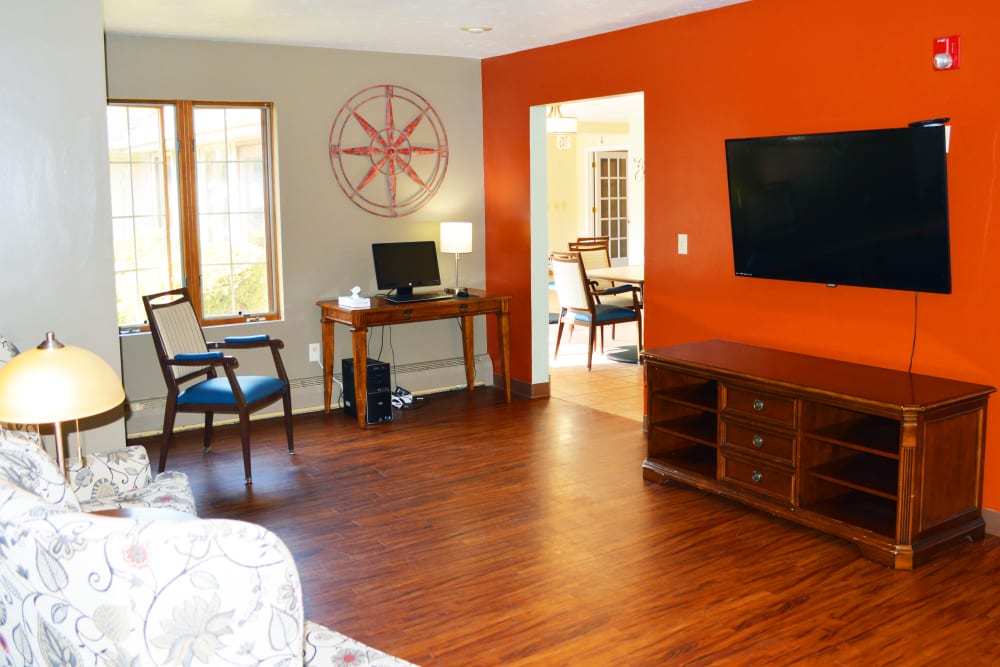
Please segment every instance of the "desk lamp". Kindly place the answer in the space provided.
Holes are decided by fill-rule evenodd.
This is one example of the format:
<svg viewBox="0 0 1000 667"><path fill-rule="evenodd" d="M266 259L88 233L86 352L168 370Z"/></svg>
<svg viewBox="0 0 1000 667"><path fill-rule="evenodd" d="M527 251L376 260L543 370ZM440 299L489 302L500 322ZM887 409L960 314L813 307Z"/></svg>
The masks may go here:
<svg viewBox="0 0 1000 667"><path fill-rule="evenodd" d="M56 458L61 471L66 474L64 446L61 423L103 413L121 404L125 397L121 381L112 368L102 359L93 353L82 348L64 345L56 339L53 332L47 332L45 340L37 347L14 357L0 369L0 422L23 424L53 423L56 442ZM82 449L78 441L78 457L82 460Z"/></svg>
<svg viewBox="0 0 1000 667"><path fill-rule="evenodd" d="M442 222L440 228L441 252L455 253L455 296L469 296L459 287L459 266L460 254L472 252L472 222Z"/></svg>

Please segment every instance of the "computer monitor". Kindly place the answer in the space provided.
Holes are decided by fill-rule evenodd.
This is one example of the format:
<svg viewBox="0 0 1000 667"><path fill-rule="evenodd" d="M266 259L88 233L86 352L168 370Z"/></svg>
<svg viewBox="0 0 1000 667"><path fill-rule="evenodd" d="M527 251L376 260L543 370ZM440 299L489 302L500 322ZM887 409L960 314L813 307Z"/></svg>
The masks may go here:
<svg viewBox="0 0 1000 667"><path fill-rule="evenodd" d="M413 287L436 286L441 284L435 241L426 241L379 243L372 244L372 250L377 286L379 290L396 290L396 294L402 296L412 295Z"/></svg>

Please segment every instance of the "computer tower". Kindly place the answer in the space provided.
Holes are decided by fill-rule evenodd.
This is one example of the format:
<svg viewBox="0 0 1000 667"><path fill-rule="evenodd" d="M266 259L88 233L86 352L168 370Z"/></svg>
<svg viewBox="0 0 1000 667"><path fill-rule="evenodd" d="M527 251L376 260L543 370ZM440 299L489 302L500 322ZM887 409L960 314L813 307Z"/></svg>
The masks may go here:
<svg viewBox="0 0 1000 667"><path fill-rule="evenodd" d="M388 363L368 358L367 363L366 423L373 424L392 420L391 388L390 367ZM342 366L344 409L345 413L356 417L357 413L355 397L354 374L354 366L353 359L343 358Z"/></svg>

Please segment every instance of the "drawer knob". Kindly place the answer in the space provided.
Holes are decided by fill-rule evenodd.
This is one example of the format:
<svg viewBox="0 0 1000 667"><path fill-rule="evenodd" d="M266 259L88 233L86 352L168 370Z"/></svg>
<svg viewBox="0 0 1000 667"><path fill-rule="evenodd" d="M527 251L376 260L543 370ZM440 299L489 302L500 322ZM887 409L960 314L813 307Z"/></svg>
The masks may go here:
<svg viewBox="0 0 1000 667"><path fill-rule="evenodd" d="M762 436L755 434L752 440L754 446L758 448L762 447L764 443Z"/></svg>
<svg viewBox="0 0 1000 667"><path fill-rule="evenodd" d="M764 402L760 399L755 399L753 403L753 410L760 412L764 410Z"/></svg>
<svg viewBox="0 0 1000 667"><path fill-rule="evenodd" d="M763 478L763 474L758 470L753 470L751 477L754 482L759 484Z"/></svg>

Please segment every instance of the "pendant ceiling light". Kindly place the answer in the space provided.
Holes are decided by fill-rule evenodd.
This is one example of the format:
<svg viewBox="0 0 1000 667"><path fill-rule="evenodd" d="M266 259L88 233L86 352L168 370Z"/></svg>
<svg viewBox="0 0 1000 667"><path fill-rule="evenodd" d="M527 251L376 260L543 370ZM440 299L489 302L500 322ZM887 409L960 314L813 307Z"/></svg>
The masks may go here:
<svg viewBox="0 0 1000 667"><path fill-rule="evenodd" d="M546 119L546 131L550 134L575 134L577 131L577 119L574 117L566 117L562 115L560 104L550 105Z"/></svg>

